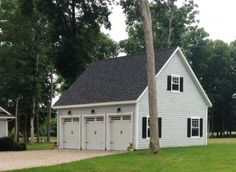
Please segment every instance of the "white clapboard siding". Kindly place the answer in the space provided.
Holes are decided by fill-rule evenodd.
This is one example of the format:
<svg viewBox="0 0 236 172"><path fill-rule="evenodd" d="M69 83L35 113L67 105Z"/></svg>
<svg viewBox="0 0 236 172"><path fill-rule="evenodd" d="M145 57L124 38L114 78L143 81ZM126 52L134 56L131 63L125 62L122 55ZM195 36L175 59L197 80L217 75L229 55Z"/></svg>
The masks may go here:
<svg viewBox="0 0 236 172"><path fill-rule="evenodd" d="M194 145L205 145L207 142L206 132L207 112L207 106L204 100L188 72L183 64L179 53L176 53L166 66L157 77L158 105L158 111L159 117L162 117L162 137L160 140L160 146L163 147L193 146ZM140 98L138 102L139 123L138 132L138 149L148 148L149 140L142 138L142 117L146 117L148 114L148 94L147 90ZM203 137L199 138L187 138L187 118L191 117L198 117L203 118ZM176 93L171 92L167 90L167 76L172 74L179 75L184 78L184 92Z"/></svg>
<svg viewBox="0 0 236 172"><path fill-rule="evenodd" d="M1 120L0 118L0 139L1 137L5 137L8 135L8 131L7 133L8 129L7 120L5 119Z"/></svg>

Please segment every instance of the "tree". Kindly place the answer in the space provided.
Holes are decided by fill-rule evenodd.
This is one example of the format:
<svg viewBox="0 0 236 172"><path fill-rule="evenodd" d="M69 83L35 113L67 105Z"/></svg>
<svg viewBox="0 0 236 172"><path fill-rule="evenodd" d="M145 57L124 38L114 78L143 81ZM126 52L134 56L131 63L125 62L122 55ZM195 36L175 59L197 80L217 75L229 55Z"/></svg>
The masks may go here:
<svg viewBox="0 0 236 172"><path fill-rule="evenodd" d="M147 66L148 86L149 108L150 120L150 142L149 149L150 153L154 154L159 152L160 149L159 144L158 125L157 121L158 117L157 106L157 91L155 73L155 56L153 42L152 25L151 14L149 9L148 0L139 0L140 6L140 11L143 21L143 25L145 41L146 45L147 62Z"/></svg>
<svg viewBox="0 0 236 172"><path fill-rule="evenodd" d="M110 28L110 22L108 21L108 17L110 13L108 9L108 5L109 1L102 1L92 0L88 2L83 0L71 0L67 1L53 0L44 1L46 0L38 0L38 9L46 15L49 21L50 25L50 37L53 44L54 55L55 61L55 66L57 70L57 73L63 77L66 82L62 84L64 88L68 88L74 81L85 69L87 64L97 59L97 55L101 55L101 52L107 51L114 52L113 50L109 49L99 49L100 51L96 51L99 46L98 43L105 36L100 33L100 25L104 25L106 28ZM105 58L103 55L98 58ZM105 52L104 55L108 55Z"/></svg>
<svg viewBox="0 0 236 172"><path fill-rule="evenodd" d="M235 81L236 77L235 68L235 60L233 44L230 46L226 43L220 40L213 41L206 38L206 33L202 28L196 31L198 32L193 32L187 37L185 37L189 39L184 40L188 45L186 49L186 53L189 58L188 59L192 67L200 81L213 104L213 108L210 109L209 117L210 123L210 129L212 133L216 132L218 136L224 136L224 131L228 131L228 135L232 129L232 125L235 117L233 115L234 111L233 100L231 97L235 89Z"/></svg>
<svg viewBox="0 0 236 172"><path fill-rule="evenodd" d="M35 1L33 0L19 0L18 3L20 13L26 18L26 22L28 25L28 30L30 34L30 38L31 40L29 45L28 43L28 54L31 62L32 68L32 91L31 89L32 95L32 113L30 119L30 142L34 144L34 126L35 116L37 119L37 131L38 129L38 114L36 111L38 105L37 105L39 97L39 90L38 86L39 86L38 80L39 74L39 61L40 56L39 51L40 39L42 32L41 32L46 24L44 19L43 18L38 12L35 6ZM39 141L39 137L37 133L37 141Z"/></svg>
<svg viewBox="0 0 236 172"><path fill-rule="evenodd" d="M13 0L15 1L2 0L0 6L0 17L4 23L0 23L1 32L0 37L0 43L1 41L0 50L1 54L0 59L0 78L1 76L0 87L1 100L8 107L10 103L12 107L16 106L16 111L18 108L19 129L24 128L25 142L28 138L29 122L29 118L33 119L36 116L36 128L38 134L39 122L40 118L38 114L40 108L44 108L45 101L44 100L44 94L48 92L47 82L49 81L48 76L48 71L49 65L53 66L48 54L50 45L47 39L47 22L44 17L36 11L35 7L31 1L23 1ZM33 120L31 120L31 126L35 127ZM32 129L31 135L33 140L34 133ZM17 101L19 106L17 107ZM41 107L37 106L40 104Z"/></svg>
<svg viewBox="0 0 236 172"><path fill-rule="evenodd" d="M63 84L68 86L85 68L87 64L95 60L109 57L116 56L117 52L117 44L106 35L100 32L100 25L105 25L109 28L108 16L109 12L106 3L99 1L94 1L90 3L74 0L66 2L58 1L24 0L2 0L0 4L0 66L1 64L0 73L0 101L2 106L9 107L13 113L15 110L19 121L19 130L24 133L25 141L28 141L31 127L31 142L33 142L35 133L37 133L37 141L39 141L39 131L40 125L45 124L45 119L47 119L47 140L50 140L50 129L52 109L51 110L52 99L55 93L57 81L53 77L60 78ZM52 8L48 8L47 4L52 6ZM36 124L36 132L33 131Z"/></svg>
<svg viewBox="0 0 236 172"><path fill-rule="evenodd" d="M175 4L178 0L157 0L154 2L150 3L150 9L152 16L152 22L154 46L155 49L166 48L175 45L182 46L182 41L185 37L186 33L196 29L196 25L198 21L195 19L195 15L199 12L196 9L197 5L191 0L186 0L180 8ZM145 45L143 34L142 25L140 19L140 15L138 12L138 8L137 1L133 0L127 1L121 0L121 4L127 17L126 21L128 33L129 38L120 42L120 46L123 51L129 54L131 54L144 51Z"/></svg>
<svg viewBox="0 0 236 172"><path fill-rule="evenodd" d="M28 42L28 32L26 32L28 25L24 22L25 18L21 15L19 13L17 9L17 1L12 1L2 0L0 6L0 16L1 20L0 25L1 30L0 39L1 44L0 47L0 66L1 64L0 73L1 80L0 83L0 90L1 104L8 108L16 106L16 114L18 114L18 109L16 105L18 101L22 104L22 97L28 95L30 91L30 78L29 74L31 73L29 66L30 61L27 57L27 50L25 42L27 40ZM25 107L24 111L28 109ZM16 115L19 117L21 115ZM28 126L25 124L26 128Z"/></svg>

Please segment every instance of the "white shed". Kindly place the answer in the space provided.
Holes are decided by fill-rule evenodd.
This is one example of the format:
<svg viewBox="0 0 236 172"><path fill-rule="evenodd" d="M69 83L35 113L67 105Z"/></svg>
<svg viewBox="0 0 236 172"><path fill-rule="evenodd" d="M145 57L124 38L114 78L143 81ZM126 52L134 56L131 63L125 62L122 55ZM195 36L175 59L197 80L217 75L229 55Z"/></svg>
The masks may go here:
<svg viewBox="0 0 236 172"><path fill-rule="evenodd" d="M16 118L14 116L7 111L1 107L0 108L0 138L3 137L9 136L8 135L8 120Z"/></svg>
<svg viewBox="0 0 236 172"><path fill-rule="evenodd" d="M129 56L100 60L91 64L87 69L72 85L61 97L55 104L53 108L57 109L58 141L59 148L87 149L106 150L126 150L131 143L135 149L143 149L148 148L150 131L149 130L149 122L148 99L146 65L146 54L138 54ZM179 47L174 47L162 50L156 52L156 75L158 103L160 147L168 147L202 145L207 145L207 131L208 107L212 107L211 103Z"/></svg>

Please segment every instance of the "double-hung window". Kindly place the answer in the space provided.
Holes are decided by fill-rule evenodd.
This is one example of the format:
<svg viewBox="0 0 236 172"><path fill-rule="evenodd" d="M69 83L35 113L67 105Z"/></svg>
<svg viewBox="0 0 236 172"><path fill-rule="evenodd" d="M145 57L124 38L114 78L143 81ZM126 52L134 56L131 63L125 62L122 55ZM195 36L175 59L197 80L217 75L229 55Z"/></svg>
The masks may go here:
<svg viewBox="0 0 236 172"><path fill-rule="evenodd" d="M194 137L199 137L200 135L200 119L198 118L199 119L195 118L192 118L191 123L191 136Z"/></svg>
<svg viewBox="0 0 236 172"><path fill-rule="evenodd" d="M143 117L142 120L142 138L150 138L150 118L148 115L147 117ZM159 136L160 139L162 136L162 119L160 116L158 119Z"/></svg>
<svg viewBox="0 0 236 172"><path fill-rule="evenodd" d="M203 118L193 117L192 118L188 118L187 121L187 137L192 137L190 138L198 137L196 138L200 137L203 137Z"/></svg>
<svg viewBox="0 0 236 172"><path fill-rule="evenodd" d="M178 76L172 76L171 85L171 90L176 91L180 91L180 77Z"/></svg>
<svg viewBox="0 0 236 172"><path fill-rule="evenodd" d="M182 77L178 75L168 75L167 78L167 90L175 92L183 92L183 77Z"/></svg>

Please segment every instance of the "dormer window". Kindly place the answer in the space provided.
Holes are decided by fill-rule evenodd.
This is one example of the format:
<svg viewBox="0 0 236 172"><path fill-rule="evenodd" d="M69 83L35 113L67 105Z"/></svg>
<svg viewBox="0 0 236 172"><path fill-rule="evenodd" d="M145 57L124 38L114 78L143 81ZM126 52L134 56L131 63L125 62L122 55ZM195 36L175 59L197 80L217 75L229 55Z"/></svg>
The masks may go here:
<svg viewBox="0 0 236 172"><path fill-rule="evenodd" d="M167 76L167 90L175 92L183 92L183 77L181 77L178 75L171 75Z"/></svg>

